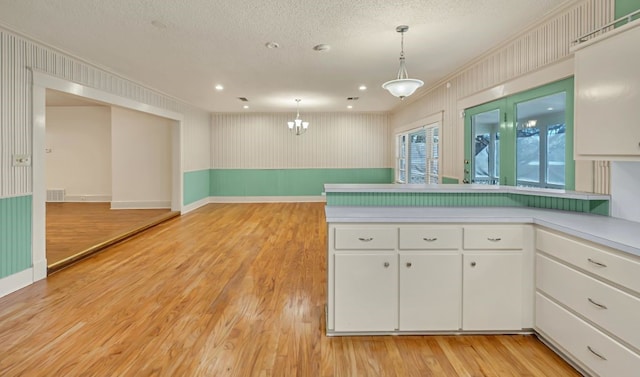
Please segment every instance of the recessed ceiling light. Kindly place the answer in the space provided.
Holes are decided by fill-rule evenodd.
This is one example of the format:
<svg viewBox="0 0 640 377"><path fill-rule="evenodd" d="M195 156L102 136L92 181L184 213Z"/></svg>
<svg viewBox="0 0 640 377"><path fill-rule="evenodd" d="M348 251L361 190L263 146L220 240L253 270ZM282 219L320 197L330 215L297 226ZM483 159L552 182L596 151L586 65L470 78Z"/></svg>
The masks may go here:
<svg viewBox="0 0 640 377"><path fill-rule="evenodd" d="M352 109L354 107L352 105L348 105L347 107L348 109Z"/></svg>
<svg viewBox="0 0 640 377"><path fill-rule="evenodd" d="M249 105L244 105L243 107L244 109L248 109L249 107Z"/></svg>
<svg viewBox="0 0 640 377"><path fill-rule="evenodd" d="M550 111L554 110L554 108L552 107L548 107L547 110Z"/></svg>
<svg viewBox="0 0 640 377"><path fill-rule="evenodd" d="M320 52L322 52L329 51L331 48L331 46L327 44L319 44L315 46L314 45L313 50Z"/></svg>
<svg viewBox="0 0 640 377"><path fill-rule="evenodd" d="M278 43L276 42L266 42L265 45L266 48L271 49L276 49L280 47Z"/></svg>
<svg viewBox="0 0 640 377"><path fill-rule="evenodd" d="M219 91L220 91L224 89L223 85L219 84L217 84L216 86L215 84L215 89Z"/></svg>
<svg viewBox="0 0 640 377"><path fill-rule="evenodd" d="M364 91L368 88L364 85L360 85L359 88L360 91Z"/></svg>

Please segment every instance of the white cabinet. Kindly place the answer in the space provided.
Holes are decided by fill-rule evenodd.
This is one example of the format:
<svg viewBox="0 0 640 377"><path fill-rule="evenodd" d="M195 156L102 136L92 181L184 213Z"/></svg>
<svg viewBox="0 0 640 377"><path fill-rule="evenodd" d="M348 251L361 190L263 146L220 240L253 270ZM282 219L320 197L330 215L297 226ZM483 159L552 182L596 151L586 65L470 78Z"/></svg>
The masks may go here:
<svg viewBox="0 0 640 377"><path fill-rule="evenodd" d="M525 242L533 243L532 228L514 224L497 225L415 224L330 224L329 228L327 330L328 334L367 333L412 333L446 331L519 331L530 326L528 318L532 316L533 294L528 305L523 297L523 290L532 291L532 284L526 285L527 280L533 281L533 277L524 266ZM529 236L525 241L525 227Z"/></svg>
<svg viewBox="0 0 640 377"><path fill-rule="evenodd" d="M548 230L538 229L536 233L536 318L535 329L548 341L557 347L577 364L595 376L637 376L640 369L640 325L637 318L640 313L640 258L623 254L619 251L595 245L589 242Z"/></svg>
<svg viewBox="0 0 640 377"><path fill-rule="evenodd" d="M493 252L487 251L469 252L465 251L463 259L463 329L477 331L495 331L499 330L514 331L522 330L522 273L523 269L522 252Z"/></svg>
<svg viewBox="0 0 640 377"><path fill-rule="evenodd" d="M640 101L640 75L637 70L640 65L640 28L636 21L575 47L575 111L574 152L576 159L626 160L633 159L640 159L640 121L637 114Z"/></svg>
<svg viewBox="0 0 640 377"><path fill-rule="evenodd" d="M399 326L400 331L452 331L460 329L460 316L461 304L460 300L461 286L461 253L449 252L423 253L419 252L404 252L400 251L399 278L399 313L400 317Z"/></svg>
<svg viewBox="0 0 640 377"><path fill-rule="evenodd" d="M397 272L398 268L396 253L360 253L356 254L335 254L335 284L336 288L334 297L335 307L335 331L371 331L393 331L397 329Z"/></svg>

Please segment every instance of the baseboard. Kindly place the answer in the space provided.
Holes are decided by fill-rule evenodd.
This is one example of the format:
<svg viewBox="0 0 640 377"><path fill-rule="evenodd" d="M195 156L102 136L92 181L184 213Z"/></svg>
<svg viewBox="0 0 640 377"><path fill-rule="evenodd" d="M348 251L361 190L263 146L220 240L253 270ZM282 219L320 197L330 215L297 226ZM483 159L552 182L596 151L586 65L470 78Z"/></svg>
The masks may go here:
<svg viewBox="0 0 640 377"><path fill-rule="evenodd" d="M45 259L41 259L43 260L33 262L33 282L43 279L47 277L48 265L47 260Z"/></svg>
<svg viewBox="0 0 640 377"><path fill-rule="evenodd" d="M160 209L171 208L171 201L111 201L111 209Z"/></svg>
<svg viewBox="0 0 640 377"><path fill-rule="evenodd" d="M326 202L326 197L322 195L316 196L215 196L209 197L210 203L259 203L282 202Z"/></svg>
<svg viewBox="0 0 640 377"><path fill-rule="evenodd" d="M0 297L2 297L16 291L29 285L33 283L33 268L29 268L22 271L0 279Z"/></svg>
<svg viewBox="0 0 640 377"><path fill-rule="evenodd" d="M181 211L181 214L185 214L192 211L197 209L210 203L210 199L211 198L207 197L202 199L184 206L183 207Z"/></svg>
<svg viewBox="0 0 640 377"><path fill-rule="evenodd" d="M107 195L66 195L64 201L67 202L111 202L112 198L111 196Z"/></svg>

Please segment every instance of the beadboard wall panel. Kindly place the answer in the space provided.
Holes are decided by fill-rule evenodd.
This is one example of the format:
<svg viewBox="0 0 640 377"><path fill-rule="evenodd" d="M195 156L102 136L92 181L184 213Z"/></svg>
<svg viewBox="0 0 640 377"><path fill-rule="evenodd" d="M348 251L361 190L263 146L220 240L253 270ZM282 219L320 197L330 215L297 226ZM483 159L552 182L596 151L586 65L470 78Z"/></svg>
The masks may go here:
<svg viewBox="0 0 640 377"><path fill-rule="evenodd" d="M302 113L301 118L310 122L309 130L304 135L296 136L288 131L287 122L295 117L295 113L258 113L254 114L213 114L211 132L211 166L215 169L281 169L304 168L389 168L393 166L391 134L388 114L372 113Z"/></svg>
<svg viewBox="0 0 640 377"><path fill-rule="evenodd" d="M209 114L184 103L109 72L101 68L25 38L0 27L0 197L20 195L32 192L31 167L12 167L12 154L32 154L32 122L31 75L30 68L67 80L156 107L184 114L183 131L183 145L189 145L189 149L184 147L183 166L192 170L209 168L210 155L209 134Z"/></svg>
<svg viewBox="0 0 640 377"><path fill-rule="evenodd" d="M462 177L464 153L464 126L457 105L459 100L478 92L492 88L526 74L569 57L571 43L580 36L604 25L614 19L614 0L585 0L559 11L520 34L493 49L454 73L418 97L408 99L407 103L394 111L391 117L392 129L397 129L436 112L444 111L444 117L441 133L442 175L450 177ZM608 179L597 169L594 173L595 187L606 187L600 181Z"/></svg>

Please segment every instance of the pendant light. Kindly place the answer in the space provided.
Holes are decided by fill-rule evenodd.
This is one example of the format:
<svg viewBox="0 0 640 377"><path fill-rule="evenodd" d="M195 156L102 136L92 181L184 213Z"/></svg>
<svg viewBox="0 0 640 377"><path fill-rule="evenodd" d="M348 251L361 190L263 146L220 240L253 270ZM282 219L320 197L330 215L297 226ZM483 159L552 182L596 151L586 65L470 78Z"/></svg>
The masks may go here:
<svg viewBox="0 0 640 377"><path fill-rule="evenodd" d="M289 121L287 122L290 133L291 132L298 136L306 132L308 128L309 124L309 122L303 121L300 119L299 108L299 104L301 100L302 99L295 99L296 103L297 103L296 108L297 106L297 113L296 117L294 121Z"/></svg>
<svg viewBox="0 0 640 377"><path fill-rule="evenodd" d="M424 85L423 81L416 79L409 79L405 63L404 48L404 34L408 29L409 27L405 25L401 25L395 28L397 32L401 33L401 42L400 65L399 70L397 75L397 79L385 82L382 87L390 92L394 96L400 98L401 100L415 92L420 87Z"/></svg>

